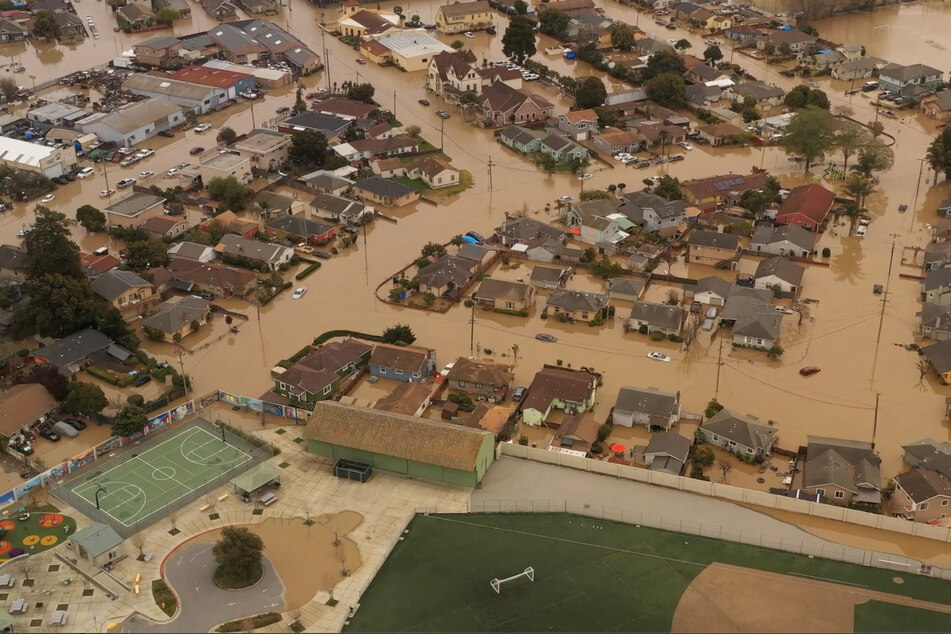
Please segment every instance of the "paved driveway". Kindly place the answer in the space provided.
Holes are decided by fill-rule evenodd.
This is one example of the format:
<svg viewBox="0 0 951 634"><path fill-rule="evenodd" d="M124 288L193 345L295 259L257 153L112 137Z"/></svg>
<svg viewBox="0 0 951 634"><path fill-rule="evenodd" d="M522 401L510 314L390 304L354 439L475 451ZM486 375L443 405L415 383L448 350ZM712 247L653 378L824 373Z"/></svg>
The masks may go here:
<svg viewBox="0 0 951 634"><path fill-rule="evenodd" d="M212 574L216 564L211 551L213 546L212 542L201 542L185 547L168 559L165 566L165 578L182 602L178 617L168 624L156 625L138 616L135 621L127 620L123 625L122 632L206 632L220 623L264 612L284 610L285 604L283 597L284 587L268 559L264 556L264 576L255 586L242 590L223 590L213 583Z"/></svg>

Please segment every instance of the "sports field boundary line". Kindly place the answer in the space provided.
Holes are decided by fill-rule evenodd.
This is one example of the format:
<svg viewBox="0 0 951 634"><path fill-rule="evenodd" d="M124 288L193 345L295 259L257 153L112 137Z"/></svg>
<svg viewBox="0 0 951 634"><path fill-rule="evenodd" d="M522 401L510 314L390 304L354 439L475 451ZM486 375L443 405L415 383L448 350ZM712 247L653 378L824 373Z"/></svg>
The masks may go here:
<svg viewBox="0 0 951 634"><path fill-rule="evenodd" d="M548 539L559 542L591 547L639 556L703 567L704 568L715 565L726 566L737 572L765 576L777 575L783 577L792 577L787 573L777 573L756 568L747 568L715 561L706 564L655 554L639 552L617 547L590 543L566 538L533 533L526 531L463 521L451 518L434 515L423 515L422 517L516 534L531 537ZM832 579L826 580L809 579L802 575L796 575L802 579L787 579L789 583L840 585L849 586L837 589L842 592L864 594L872 598L879 598L871 596L875 594L883 596L882 601L901 604L951 614L951 605L939 604L874 590L870 588L866 590L859 587L851 590L855 585L848 582L840 582ZM900 597L910 602L892 600L892 597ZM926 607L930 605L941 607Z"/></svg>
<svg viewBox="0 0 951 634"><path fill-rule="evenodd" d="M855 583L842 581L838 581L833 579L800 573L798 572L789 571L784 574L806 578L811 580L828 582L852 586L859 588L871 590L871 587L866 585Z"/></svg>

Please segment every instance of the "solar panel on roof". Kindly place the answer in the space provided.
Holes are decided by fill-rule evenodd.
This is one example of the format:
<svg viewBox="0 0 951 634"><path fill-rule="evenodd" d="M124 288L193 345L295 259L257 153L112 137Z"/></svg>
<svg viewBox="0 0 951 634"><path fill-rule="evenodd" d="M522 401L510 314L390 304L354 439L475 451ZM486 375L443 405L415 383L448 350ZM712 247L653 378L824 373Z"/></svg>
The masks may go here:
<svg viewBox="0 0 951 634"><path fill-rule="evenodd" d="M714 184L715 188L719 191L723 191L728 189L736 185L742 184L744 181L744 179L739 177L733 177L735 178L726 179L718 182Z"/></svg>

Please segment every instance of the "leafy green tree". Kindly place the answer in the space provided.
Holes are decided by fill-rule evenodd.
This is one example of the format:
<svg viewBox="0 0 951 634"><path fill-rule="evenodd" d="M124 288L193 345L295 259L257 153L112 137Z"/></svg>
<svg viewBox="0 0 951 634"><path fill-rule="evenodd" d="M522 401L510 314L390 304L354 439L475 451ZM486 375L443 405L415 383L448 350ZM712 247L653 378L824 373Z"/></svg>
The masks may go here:
<svg viewBox="0 0 951 634"><path fill-rule="evenodd" d="M61 401L68 397L68 381L55 365L45 363L36 367L33 372L33 376L36 382L43 386L54 399Z"/></svg>
<svg viewBox="0 0 951 634"><path fill-rule="evenodd" d="M661 106L672 109L678 109L683 108L686 102L686 86L683 78L679 75L664 73L653 78L647 81L645 86L648 97Z"/></svg>
<svg viewBox="0 0 951 634"><path fill-rule="evenodd" d="M26 251L25 268L28 277L36 278L46 274L59 274L78 279L85 279L79 258L79 248L71 239L64 214L38 205L35 211L35 220L27 232L23 242Z"/></svg>
<svg viewBox="0 0 951 634"><path fill-rule="evenodd" d="M382 338L383 343L401 346L407 346L415 342L416 338L410 326L403 324L396 324L398 325L388 327L383 331Z"/></svg>
<svg viewBox="0 0 951 634"><path fill-rule="evenodd" d="M8 101L13 101L19 91L19 88L16 81L11 77L2 77L0 80L0 94Z"/></svg>
<svg viewBox="0 0 951 634"><path fill-rule="evenodd" d="M324 164L327 154L327 138L319 132L310 129L293 133L291 140L291 145L288 151L290 162L301 168L306 169L320 168Z"/></svg>
<svg viewBox="0 0 951 634"><path fill-rule="evenodd" d="M515 11L516 15L526 15L528 11L528 4L523 0L514 0L513 7Z"/></svg>
<svg viewBox="0 0 951 634"><path fill-rule="evenodd" d="M452 42L450 46L457 51L462 49L465 45L462 41L457 39Z"/></svg>
<svg viewBox="0 0 951 634"><path fill-rule="evenodd" d="M672 50L661 50L649 57L644 70L642 72L642 78L646 81L663 74L674 74L681 77L686 70L686 66L684 60Z"/></svg>
<svg viewBox="0 0 951 634"><path fill-rule="evenodd" d="M225 145L230 145L236 142L238 135L231 127L227 126L221 128L216 138L217 141Z"/></svg>
<svg viewBox="0 0 951 634"><path fill-rule="evenodd" d="M775 344L767 350L767 355L769 358L776 359L780 358L784 353L784 348L777 344Z"/></svg>
<svg viewBox="0 0 951 634"><path fill-rule="evenodd" d="M868 144L864 145L859 151L856 164L852 168L852 170L865 176L871 178L874 172L880 172L890 170L894 163L894 153L891 147L887 146L879 139L873 137Z"/></svg>
<svg viewBox="0 0 951 634"><path fill-rule="evenodd" d="M108 400L100 386L80 381L74 381L69 384L67 396L62 407L65 412L88 417L100 413L108 404Z"/></svg>
<svg viewBox="0 0 951 634"><path fill-rule="evenodd" d="M653 193L668 200L684 200L684 192L683 187L678 178L667 175L664 175L653 189Z"/></svg>
<svg viewBox="0 0 951 634"><path fill-rule="evenodd" d="M855 154L860 148L868 144L872 138L870 132L864 127L857 125L847 125L835 134L835 143L843 157L843 169L848 171L848 162L851 156Z"/></svg>
<svg viewBox="0 0 951 634"><path fill-rule="evenodd" d="M750 218L757 218L761 217L763 213L769 205L768 194L762 191L756 190L746 190L740 200L739 205L747 211Z"/></svg>
<svg viewBox="0 0 951 634"><path fill-rule="evenodd" d="M159 23L170 24L181 17L178 11L169 7L165 7L158 11L156 18Z"/></svg>
<svg viewBox="0 0 951 634"><path fill-rule="evenodd" d="M874 186L870 180L864 176L858 173L853 173L848 178L843 185L842 191L854 199L857 208L861 211L864 207L865 200L868 195L874 191Z"/></svg>
<svg viewBox="0 0 951 634"><path fill-rule="evenodd" d="M792 117L780 142L788 154L801 155L804 159L804 170L808 171L813 162L821 158L830 150L834 142L832 116L829 111L813 107L807 107L797 113Z"/></svg>
<svg viewBox="0 0 951 634"><path fill-rule="evenodd" d="M605 279L610 279L623 274L624 269L620 264L613 262L605 256L601 259L588 263L587 267L590 274Z"/></svg>
<svg viewBox="0 0 951 634"><path fill-rule="evenodd" d="M791 109L796 110L811 106L817 107L826 110L830 109L830 103L826 94L820 89L811 89L805 85L801 84L796 86L788 92L784 98L784 104Z"/></svg>
<svg viewBox="0 0 951 634"><path fill-rule="evenodd" d="M58 38L60 35L60 28L56 21L53 12L46 10L41 10L36 13L32 32L34 36L42 38Z"/></svg>
<svg viewBox="0 0 951 634"><path fill-rule="evenodd" d="M237 181L236 177L230 176L227 178L212 178L207 187L211 197L221 202L228 209L235 211L243 210L250 195L250 190L244 185Z"/></svg>
<svg viewBox="0 0 951 634"><path fill-rule="evenodd" d="M703 445L702 446L696 447L691 461L694 465L698 465L702 468L708 467L712 465L715 459L713 451L709 446Z"/></svg>
<svg viewBox="0 0 951 634"><path fill-rule="evenodd" d="M930 167L937 173L943 173L946 180L951 178L951 129L945 127L936 137L929 146L926 155L926 159Z"/></svg>
<svg viewBox="0 0 951 634"><path fill-rule="evenodd" d="M710 63L715 63L723 59L723 54L719 46L715 45L709 45L705 50L703 54L704 60Z"/></svg>
<svg viewBox="0 0 951 634"><path fill-rule="evenodd" d="M212 549L217 566L214 576L239 583L243 581L250 583L259 578L263 572L262 554L264 547L264 543L260 537L246 528L242 527L227 527L222 529L221 538L215 544Z"/></svg>
<svg viewBox="0 0 951 634"><path fill-rule="evenodd" d="M683 38L674 43L674 48L679 51L683 51L688 49L692 47L692 43L688 40Z"/></svg>
<svg viewBox="0 0 951 634"><path fill-rule="evenodd" d="M631 26L623 22L616 22L611 31L611 42L614 47L622 51L629 51L635 45L635 37L634 31Z"/></svg>
<svg viewBox="0 0 951 634"><path fill-rule="evenodd" d="M103 230L106 226L106 215L99 209L87 204L80 207L76 210L76 221L88 231L93 232L98 232Z"/></svg>
<svg viewBox="0 0 951 634"><path fill-rule="evenodd" d="M526 58L534 55L536 50L534 25L525 16L517 16L512 18L502 38L503 48L503 55L522 64Z"/></svg>
<svg viewBox="0 0 951 634"><path fill-rule="evenodd" d="M404 12L404 10L402 6L397 6L393 7L393 12L397 15L402 17Z"/></svg>
<svg viewBox="0 0 951 634"><path fill-rule="evenodd" d="M94 323L100 331L125 348L132 351L137 350L141 342L138 336L130 330L128 324L116 308L103 301L97 304L97 314Z"/></svg>
<svg viewBox="0 0 951 634"><path fill-rule="evenodd" d="M307 105L304 99L303 94L303 88L302 84L298 83L295 94L295 103L292 109L292 114L298 114L303 112L307 110Z"/></svg>
<svg viewBox="0 0 951 634"><path fill-rule="evenodd" d="M556 39L563 40L568 38L567 30L570 20L570 18L567 13L556 9L543 9L538 15L539 27L539 31Z"/></svg>
<svg viewBox="0 0 951 634"><path fill-rule="evenodd" d="M446 250L443 245L435 242L429 242L423 246L421 250L421 257L436 258L441 257L446 254Z"/></svg>
<svg viewBox="0 0 951 634"><path fill-rule="evenodd" d="M606 87L601 79L595 76L587 76L578 82L575 93L575 100L576 106L580 109L594 108L602 106L607 95Z"/></svg>
<svg viewBox="0 0 951 634"><path fill-rule="evenodd" d="M130 437L142 431L148 422L148 418L147 413L143 407L131 404L127 404L117 413L111 428L113 434L123 437Z"/></svg>
<svg viewBox="0 0 951 634"><path fill-rule="evenodd" d="M150 268L163 266L168 263L169 258L167 251L168 245L162 240L155 238L149 238L145 240L138 240L127 243L126 248L127 252L126 259L126 264L132 269L138 271L144 271Z"/></svg>
<svg viewBox="0 0 951 634"><path fill-rule="evenodd" d="M558 165L557 159L551 154L545 153L538 159L538 165L549 174L553 174Z"/></svg>
<svg viewBox="0 0 951 634"><path fill-rule="evenodd" d="M365 83L357 84L349 81L346 92L348 98L357 101L365 103L371 103L375 94L375 89L371 83Z"/></svg>

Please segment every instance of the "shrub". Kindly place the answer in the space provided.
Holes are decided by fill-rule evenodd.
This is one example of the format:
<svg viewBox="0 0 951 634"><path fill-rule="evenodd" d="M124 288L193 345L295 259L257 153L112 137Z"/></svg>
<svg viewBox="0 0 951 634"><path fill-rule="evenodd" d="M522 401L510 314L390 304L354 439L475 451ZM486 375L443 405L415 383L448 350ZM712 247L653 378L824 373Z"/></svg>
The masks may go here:
<svg viewBox="0 0 951 634"><path fill-rule="evenodd" d="M613 426L609 423L605 423L599 427L597 437L597 442L603 442L610 435Z"/></svg>
<svg viewBox="0 0 951 634"><path fill-rule="evenodd" d="M119 385L120 379L110 372L98 366L93 365L86 368L87 373L95 377L117 386Z"/></svg>
<svg viewBox="0 0 951 634"><path fill-rule="evenodd" d="M524 446L528 446L529 442L528 438L524 434L520 436L518 441L519 445Z"/></svg>
<svg viewBox="0 0 951 634"><path fill-rule="evenodd" d="M706 418L710 418L714 416L724 408L716 399L711 399L708 403L704 413Z"/></svg>
<svg viewBox="0 0 951 634"><path fill-rule="evenodd" d="M699 465L693 463L690 473L690 478L700 480L709 481L708 477L704 475L703 470Z"/></svg>
<svg viewBox="0 0 951 634"><path fill-rule="evenodd" d="M655 331L649 336L651 336L651 340L657 342L662 341L665 337L663 333L659 331Z"/></svg>
<svg viewBox="0 0 951 634"><path fill-rule="evenodd" d="M592 454L601 454L603 451L603 447L601 442L596 442L592 444L591 451Z"/></svg>
<svg viewBox="0 0 951 634"><path fill-rule="evenodd" d="M824 247L822 250L822 256L823 258L827 258L831 256L831 249L828 247Z"/></svg>
<svg viewBox="0 0 951 634"><path fill-rule="evenodd" d="M295 276L296 281L302 280L321 267L321 264L318 262L314 262Z"/></svg>
<svg viewBox="0 0 951 634"><path fill-rule="evenodd" d="M648 334L649 328L646 324L643 324L639 326L638 330L640 334Z"/></svg>
<svg viewBox="0 0 951 634"><path fill-rule="evenodd" d="M678 335L672 333L668 335L668 339L672 342L678 343L682 343L683 342L683 338Z"/></svg>

